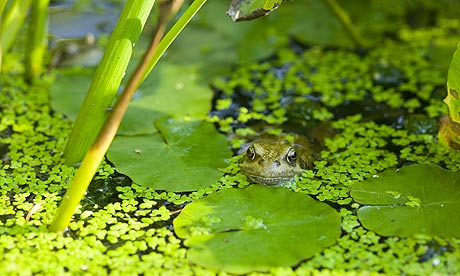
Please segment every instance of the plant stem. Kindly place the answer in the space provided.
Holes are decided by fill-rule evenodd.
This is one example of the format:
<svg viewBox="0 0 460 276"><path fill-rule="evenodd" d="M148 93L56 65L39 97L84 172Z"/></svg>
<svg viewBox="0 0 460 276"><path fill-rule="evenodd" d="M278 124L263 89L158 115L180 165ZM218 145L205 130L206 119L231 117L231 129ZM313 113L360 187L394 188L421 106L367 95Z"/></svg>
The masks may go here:
<svg viewBox="0 0 460 276"><path fill-rule="evenodd" d="M30 21L25 63L26 79L30 83L38 76L42 73L43 59L46 47L46 34L47 26L48 8L49 0L36 0L32 2L32 7Z"/></svg>
<svg viewBox="0 0 460 276"><path fill-rule="evenodd" d="M69 189L64 196L62 203L50 227L50 231L63 231L68 225L75 210L104 157L114 137L133 94L139 85L153 68L155 63L151 62L157 57L161 57L165 52L167 48L207 0L195 0L163 39L158 43L157 35L152 38L149 48L142 61L138 66L135 72L117 101L114 107L96 140L86 154L80 167L70 185ZM175 34L170 34L174 30ZM166 36L168 39L165 43Z"/></svg>
<svg viewBox="0 0 460 276"><path fill-rule="evenodd" d="M363 47L365 46L362 39L358 33L347 13L343 10L337 2L336 0L324 0L328 7L338 19L342 25L348 33L355 44L355 45L359 47Z"/></svg>
<svg viewBox="0 0 460 276"><path fill-rule="evenodd" d="M1 45L2 52L5 53L8 51L16 37L17 33L22 25L24 21L31 4L31 0L15 0L9 7L5 15L2 19L1 27L0 32L2 34Z"/></svg>
<svg viewBox="0 0 460 276"><path fill-rule="evenodd" d="M152 58L147 67L146 71L142 78L142 82L152 70L155 66L161 57L167 49L188 23L199 10L206 2L208 0L195 0L190 6L172 27L160 42L158 45L157 49L153 54Z"/></svg>
<svg viewBox="0 0 460 276"><path fill-rule="evenodd" d="M0 0L0 70L1 72L2 64L2 59L3 55L2 46L3 42L2 41L2 33L3 27L2 29L3 23L3 14L4 10L7 0Z"/></svg>
<svg viewBox="0 0 460 276"><path fill-rule="evenodd" d="M82 105L64 150L64 157L67 164L75 164L80 162L95 140L107 118L121 82L123 78L132 54L133 46L137 41L144 27L146 21L155 1L151 0L146 1L128 0L125 5L107 46L104 52L104 55L95 73L93 80Z"/></svg>

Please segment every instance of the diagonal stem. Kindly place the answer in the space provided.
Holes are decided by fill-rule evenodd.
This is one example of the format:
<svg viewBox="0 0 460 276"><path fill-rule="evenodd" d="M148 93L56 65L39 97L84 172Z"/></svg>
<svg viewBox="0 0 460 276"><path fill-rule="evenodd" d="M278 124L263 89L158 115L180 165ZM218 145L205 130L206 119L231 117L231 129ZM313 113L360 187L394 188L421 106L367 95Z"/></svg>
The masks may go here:
<svg viewBox="0 0 460 276"><path fill-rule="evenodd" d="M76 208L83 197L85 192L97 170L112 142L133 94L139 85L150 72L172 42L207 0L195 0L171 29L163 39L159 43L158 34L153 37L149 47L137 69L117 101L113 109L96 140L86 154L64 197L57 213L50 227L50 231L62 231L67 227ZM159 27L165 23L159 22Z"/></svg>

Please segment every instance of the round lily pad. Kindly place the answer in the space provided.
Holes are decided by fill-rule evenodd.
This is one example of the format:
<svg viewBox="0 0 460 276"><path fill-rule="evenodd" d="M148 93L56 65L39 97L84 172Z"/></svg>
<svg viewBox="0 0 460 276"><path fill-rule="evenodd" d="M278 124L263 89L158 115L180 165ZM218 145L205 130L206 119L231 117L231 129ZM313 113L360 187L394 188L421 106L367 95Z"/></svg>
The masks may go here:
<svg viewBox="0 0 460 276"><path fill-rule="evenodd" d="M108 159L115 164L118 171L129 176L135 183L161 190L179 192L196 190L214 184L223 173L218 169L227 166L226 160L232 156L225 136L217 132L212 124L201 121L190 121L171 119L157 120L156 126L159 133L135 136L117 136L113 142L108 153Z"/></svg>
<svg viewBox="0 0 460 276"><path fill-rule="evenodd" d="M385 236L411 236L417 234L424 234L434 236L460 238L460 173L453 172L431 165L416 164L403 167L398 170L387 170L378 176L352 186L351 196L359 203L369 205L359 208L358 217L364 227Z"/></svg>
<svg viewBox="0 0 460 276"><path fill-rule="evenodd" d="M292 266L334 244L340 235L340 218L338 213L327 204L316 201L306 194L294 192L284 188L254 185L244 189L227 189L211 195L203 199L193 202L186 206L174 221L174 228L177 235L181 238L186 238L185 245L189 247L187 258L191 261L203 266L235 273L247 273L253 271L261 271L280 266Z"/></svg>
<svg viewBox="0 0 460 276"><path fill-rule="evenodd" d="M155 132L151 126L153 121L159 118L167 116L203 116L209 111L212 94L207 84L199 80L196 76L196 70L180 65L175 65L171 63L163 64L155 73L148 77L146 79L133 97L128 109L118 130L118 134L134 135L145 134ZM94 73L94 69L88 68L83 69L60 69L57 80L51 86L51 104L53 109L67 115L70 119L75 120L90 84Z"/></svg>

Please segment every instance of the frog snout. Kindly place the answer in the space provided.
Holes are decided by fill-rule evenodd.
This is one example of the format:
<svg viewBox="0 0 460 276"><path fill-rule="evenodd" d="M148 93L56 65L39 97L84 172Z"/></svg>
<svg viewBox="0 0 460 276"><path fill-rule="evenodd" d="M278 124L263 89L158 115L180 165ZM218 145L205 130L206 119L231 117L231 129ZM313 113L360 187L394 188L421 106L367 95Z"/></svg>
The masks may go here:
<svg viewBox="0 0 460 276"><path fill-rule="evenodd" d="M263 160L259 160L258 164L261 166L265 166L269 165L270 167L270 161L265 160L261 159ZM271 163L271 167L277 167L281 166L281 161L277 160L276 160Z"/></svg>

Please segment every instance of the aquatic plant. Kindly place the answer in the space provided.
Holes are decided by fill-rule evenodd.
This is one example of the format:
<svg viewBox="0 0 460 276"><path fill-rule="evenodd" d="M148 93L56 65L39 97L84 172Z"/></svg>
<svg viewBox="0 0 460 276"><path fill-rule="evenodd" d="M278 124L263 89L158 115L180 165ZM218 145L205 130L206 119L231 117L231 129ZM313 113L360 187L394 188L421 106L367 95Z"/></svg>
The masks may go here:
<svg viewBox="0 0 460 276"><path fill-rule="evenodd" d="M61 113L50 108L46 87L27 85L13 74L1 75L0 114L0 151L1 161L0 220L2 224L0 272L13 275L19 266L24 274L90 273L103 275L108 273L147 274L152 272L186 274L213 274L212 266L233 272L242 267L248 272L258 270L273 274L350 274L362 272L373 274L456 274L459 270L459 239L434 231L426 235L386 232L387 228L374 228L364 217L355 214L361 210L386 207L372 202L355 202L349 191L364 191L362 184L370 194L381 185L372 180L394 175L394 166L402 166L402 173L409 163L436 164L443 167L444 176L460 169L460 154L436 143L437 116L447 113L439 91L445 92L443 72L435 67L424 38L405 29L406 44L391 41L363 52L334 47L307 47L295 41L280 49L271 58L245 65L249 70L237 68L215 82L216 95L213 113L208 120L227 133L235 149L257 132L250 125L263 121L276 135L281 132L280 122L294 123L300 131L320 122L332 121L333 135L327 139L314 166L284 188L249 186L248 180L239 172L238 156L233 157L209 185L185 192L155 190L148 186L155 183L134 183L127 177L115 172L123 166L116 168L103 161L85 196L63 235L46 231L52 215L76 169L63 163L62 150L71 123ZM296 221L300 217L304 228L282 227L286 235L315 228L320 233L323 229L307 222L311 206L320 206L336 219L340 216L340 227L335 224L329 230L340 230L341 234L330 239L324 245L306 253L307 248L294 247L299 256L276 258L276 251L266 259L275 260L272 266L252 255L248 258L237 257L223 262L208 257L214 251L224 256L222 247L214 246L220 235L236 240L267 229L275 230L277 223ZM391 204L412 214L430 207L424 203L433 204L433 197L449 198L438 186L452 188L444 182L436 186L426 183L421 186L431 190L424 197L396 186L384 186L383 198L402 199ZM174 143L172 148L184 149L179 137L169 137L176 130L185 137L189 132L171 128L166 118L148 117L142 126L154 140L155 149L165 149L161 139ZM185 81L169 82L170 94L176 94L184 86L201 92L206 85L196 81L198 69L189 67L179 70L169 63L161 73L169 76L189 72ZM182 112L172 124L193 125L196 119L205 118L209 103L189 115ZM150 150L132 145L122 151L137 161ZM196 92L186 101L209 102L211 93L209 88L207 94L198 100ZM455 211L437 212L441 218L455 219ZM202 215L197 210L217 206L212 215ZM226 228L222 219L227 217L237 222ZM214 157L213 152L199 157L198 163ZM199 53L206 54L219 52L203 46ZM150 94L140 93L139 99L157 100ZM147 101L142 105L133 101L141 111L152 102ZM209 134L225 146L223 136ZM177 234L173 230L173 219L182 212L176 222ZM407 230L411 225L397 222L397 226ZM432 173L430 165L421 167L423 172ZM268 228L269 215L278 216ZM248 215L241 215L234 211L248 209ZM261 264L252 266L246 263L255 259ZM134 127L124 133L139 134ZM432 33L453 34L438 29ZM235 56L229 46L230 56L231 61ZM44 85L50 78L37 81ZM285 241L288 236L281 236L278 241ZM237 96L242 96L245 101L238 102ZM164 101L178 100L172 96ZM292 206L286 211L282 206ZM272 199L274 204L263 199ZM196 128L185 128L191 132Z"/></svg>
<svg viewBox="0 0 460 276"><path fill-rule="evenodd" d="M457 49L453 55L449 69L448 73L447 82L447 95L444 101L447 105L449 109L449 113L448 116L444 117L441 122L441 127L439 131L439 136L441 141L443 141L446 145L455 149L460 149L460 102L458 94L460 90L460 41L457 48Z"/></svg>
<svg viewBox="0 0 460 276"><path fill-rule="evenodd" d="M163 32L157 32L157 36L152 37L150 45L143 59L137 68L134 74L118 99L103 126L99 123L102 128L86 153L76 175L72 181L69 188L50 228L53 231L63 231L69 222L75 209L83 196L90 182L97 170L115 135L132 96L139 85L153 68L168 47L195 14L206 1L204 0L198 0L193 2L187 10L166 35L162 38ZM146 9L150 10L153 5L153 1L148 3L144 2L139 7L138 13L141 12L146 16ZM93 109L93 103L88 101L79 112L84 114L88 110ZM131 1L132 6L126 5L127 13L139 2ZM159 22L159 24L165 24L169 18L169 15L164 18L165 22ZM106 106L99 106L99 109L103 108L106 113ZM139 35L139 28L136 28L137 36ZM124 46L130 47L133 45L129 44ZM130 22L127 17L125 22ZM96 99L103 99L100 96ZM120 82L114 84L118 86ZM124 37L125 33L120 36Z"/></svg>

